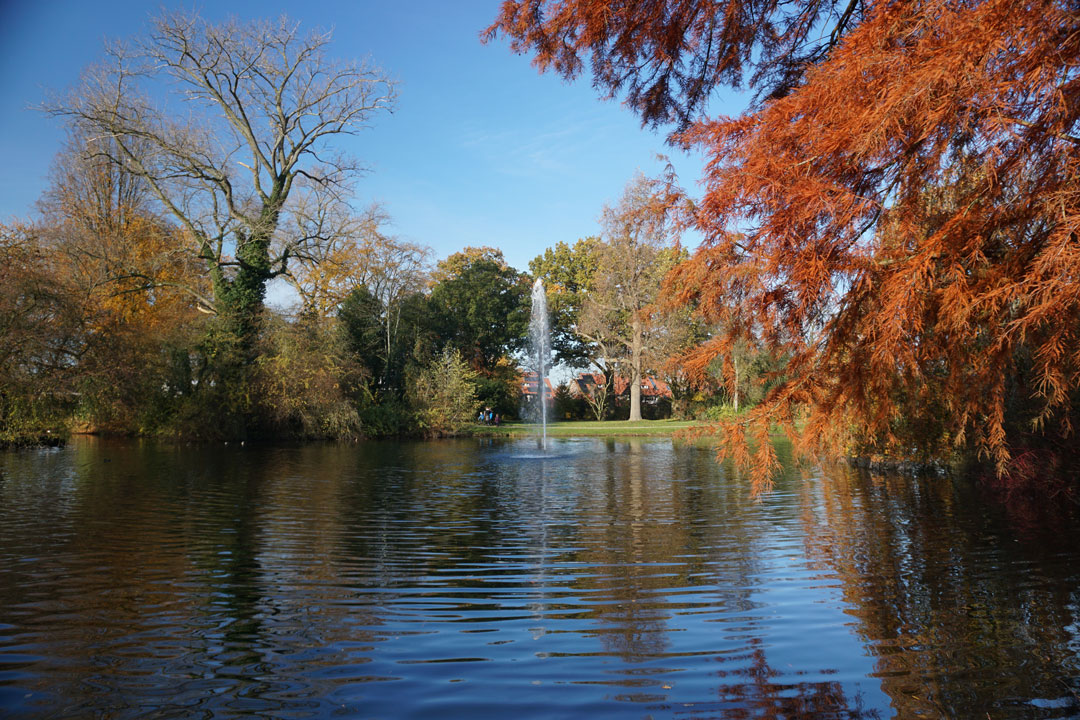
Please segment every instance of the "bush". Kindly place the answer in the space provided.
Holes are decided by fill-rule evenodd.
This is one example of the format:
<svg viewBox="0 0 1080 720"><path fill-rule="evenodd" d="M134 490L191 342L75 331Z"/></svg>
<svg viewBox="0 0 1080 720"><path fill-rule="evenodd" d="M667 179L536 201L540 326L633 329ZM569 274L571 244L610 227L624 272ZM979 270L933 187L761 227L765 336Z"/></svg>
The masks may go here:
<svg viewBox="0 0 1080 720"><path fill-rule="evenodd" d="M702 414L702 419L707 421L716 422L724 421L733 419L740 415L741 411L737 411L733 404L715 404L707 407Z"/></svg>
<svg viewBox="0 0 1080 720"><path fill-rule="evenodd" d="M374 397L367 394L359 404L358 411L365 437L374 438L393 437L411 434L415 431L415 418L412 408L401 398L396 396L384 397Z"/></svg>
<svg viewBox="0 0 1080 720"><path fill-rule="evenodd" d="M258 357L253 391L256 416L266 424L270 435L306 438L356 438L361 432L360 418L352 398L363 378L359 367L346 351L344 339L335 322L312 318L290 323L277 316L267 318L263 340L264 348Z"/></svg>
<svg viewBox="0 0 1080 720"><path fill-rule="evenodd" d="M412 369L407 375L407 398L415 413L416 425L425 435L434 436L454 434L472 422L475 416L477 405L475 386L476 375L467 365L456 350L446 349L428 365Z"/></svg>
<svg viewBox="0 0 1080 720"><path fill-rule="evenodd" d="M522 396L517 368L506 365L498 365L490 375L486 376L477 375L474 384L476 391L476 400L478 405L491 408L496 413L503 417L516 417L520 408Z"/></svg>

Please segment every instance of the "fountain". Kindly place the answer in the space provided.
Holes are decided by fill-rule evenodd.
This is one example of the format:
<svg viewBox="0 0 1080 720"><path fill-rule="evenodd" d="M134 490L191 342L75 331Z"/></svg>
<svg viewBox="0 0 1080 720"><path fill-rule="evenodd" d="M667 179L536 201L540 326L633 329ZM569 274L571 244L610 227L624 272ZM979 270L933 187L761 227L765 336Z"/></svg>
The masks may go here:
<svg viewBox="0 0 1080 720"><path fill-rule="evenodd" d="M547 420L545 392L546 365L550 351L550 337L549 322L545 290L542 279L538 278L533 285L531 296L530 345L530 359L534 362L537 375L537 396L540 408L540 418L542 429L542 446L546 451L546 428Z"/></svg>

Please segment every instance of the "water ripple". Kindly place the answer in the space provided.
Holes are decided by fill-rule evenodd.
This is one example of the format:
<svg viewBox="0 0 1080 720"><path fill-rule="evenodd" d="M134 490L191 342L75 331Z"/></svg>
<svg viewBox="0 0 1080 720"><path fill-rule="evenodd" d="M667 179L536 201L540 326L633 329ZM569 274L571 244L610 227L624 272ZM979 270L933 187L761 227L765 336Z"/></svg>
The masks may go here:
<svg viewBox="0 0 1080 720"><path fill-rule="evenodd" d="M507 717L986 717L1077 717L1080 670L1080 552L1068 518L1044 518L1046 532L1014 526L1006 510L995 510L962 486L804 473L793 466L773 495L754 503L744 482L701 450L658 441L559 440L540 458L531 443L475 441L283 448L186 448L87 440L60 451L0 455L0 705L11 717Z"/></svg>

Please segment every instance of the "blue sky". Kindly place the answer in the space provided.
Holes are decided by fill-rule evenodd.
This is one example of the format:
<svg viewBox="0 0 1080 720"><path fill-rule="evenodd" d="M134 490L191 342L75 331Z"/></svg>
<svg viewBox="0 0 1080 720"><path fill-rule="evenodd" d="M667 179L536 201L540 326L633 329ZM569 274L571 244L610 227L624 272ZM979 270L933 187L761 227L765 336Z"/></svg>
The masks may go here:
<svg viewBox="0 0 1080 720"><path fill-rule="evenodd" d="M380 200L393 218L392 234L432 247L438 259L472 244L502 248L508 263L521 270L547 247L598 232L597 221L604 203L614 203L637 168L651 175L662 169L656 154L670 155L684 186L696 191L702 160L665 145L663 134L642 129L638 120L617 101L601 101L587 77L572 83L536 71L529 58L512 54L503 40L483 45L478 34L497 16L498 0L359 2L223 2L195 8L212 21L232 14L243 20L287 14L305 27L333 28L332 55L344 58L368 58L398 82L399 99L394 113L378 116L374 126L341 146L371 169L357 186L357 206ZM136 36L159 7L156 3L114 0L92 3L70 0L0 0L0 150L4 159L0 182L0 221L30 217L65 132L60 123L32 109L51 92L61 92L75 84L83 68L102 57L103 41ZM718 102L714 111L734 115L741 107ZM166 2L164 7L193 7Z"/></svg>

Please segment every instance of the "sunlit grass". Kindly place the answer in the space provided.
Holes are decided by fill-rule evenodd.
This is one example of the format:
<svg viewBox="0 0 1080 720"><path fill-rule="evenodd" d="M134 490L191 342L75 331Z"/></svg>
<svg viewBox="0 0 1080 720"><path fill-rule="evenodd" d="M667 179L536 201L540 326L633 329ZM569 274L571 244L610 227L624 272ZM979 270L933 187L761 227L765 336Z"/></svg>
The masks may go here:
<svg viewBox="0 0 1080 720"><path fill-rule="evenodd" d="M562 421L549 423L547 427L547 435L552 436L662 435L671 435L679 431L695 427L701 424L695 421L673 420L651 420L635 421L611 420L607 421ZM541 433L541 425L533 423L506 423L499 426L474 425L469 430L470 434L503 436L534 435Z"/></svg>

